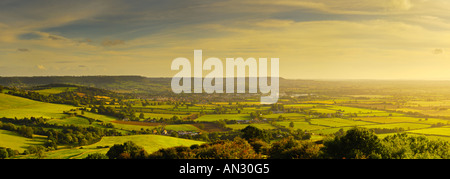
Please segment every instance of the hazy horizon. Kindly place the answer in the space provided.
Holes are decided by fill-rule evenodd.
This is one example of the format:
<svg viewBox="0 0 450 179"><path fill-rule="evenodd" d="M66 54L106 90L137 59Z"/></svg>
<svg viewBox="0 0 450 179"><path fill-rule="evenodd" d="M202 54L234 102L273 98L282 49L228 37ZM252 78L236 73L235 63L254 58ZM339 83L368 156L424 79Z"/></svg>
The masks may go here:
<svg viewBox="0 0 450 179"><path fill-rule="evenodd" d="M278 78L289 80L305 80L326 81L450 81L450 79L374 79L352 78L286 78L281 76ZM10 76L0 75L0 78L5 77L5 78L12 77L19 77L19 78L23 77L27 78L38 77L100 77L134 77L155 78L172 78L172 76L155 76L133 75L128 75L124 74L126 75L51 75L41 76L37 75L33 76L34 75L26 76ZM254 78L260 78L258 77L251 77ZM267 76L268 79L271 76ZM228 77L223 77L226 78ZM236 78L238 77L233 77Z"/></svg>
<svg viewBox="0 0 450 179"><path fill-rule="evenodd" d="M31 1L24 0L5 0L0 2L0 76L67 76L118 75L131 74L150 77L171 77L178 72L170 70L171 61L181 56L193 61L193 52L197 49L203 50L203 60L210 57L217 57L223 61L227 58L280 58L279 68L280 76L287 79L350 80L370 79L377 80L450 80L450 40L450 2L443 0L295 0L270 1L266 0L222 0L218 1L192 0L143 1L107 0L54 1L48 0Z"/></svg>

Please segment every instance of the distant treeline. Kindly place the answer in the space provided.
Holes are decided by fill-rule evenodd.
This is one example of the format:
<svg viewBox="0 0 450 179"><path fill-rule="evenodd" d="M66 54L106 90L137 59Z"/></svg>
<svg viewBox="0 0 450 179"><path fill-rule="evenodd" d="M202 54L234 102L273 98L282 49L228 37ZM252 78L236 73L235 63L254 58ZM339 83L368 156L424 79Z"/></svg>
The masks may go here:
<svg viewBox="0 0 450 179"><path fill-rule="evenodd" d="M418 90L426 90L431 92L435 90L440 93L450 94L450 81L428 81L398 80L312 80L290 79L279 78L280 94L285 93L289 95L307 94L298 98L310 98L316 96L308 94L319 94L334 96L360 94L385 95L399 95L398 91L401 89L402 94L412 94ZM152 77L152 78L140 76L37 76L33 77L0 77L0 85L11 87L26 87L56 83L73 84L125 92L143 94L153 96L166 95L181 96L172 94L171 85L172 77ZM209 95L217 100L217 95ZM248 78L246 78L246 85L248 85ZM223 96L228 94L219 94Z"/></svg>
<svg viewBox="0 0 450 179"><path fill-rule="evenodd" d="M34 77L0 77L0 85L11 87L28 87L51 84L68 84L79 85L98 88L119 91L124 91L132 93L139 92L144 92L158 94L166 93L171 91L170 86L171 78L148 78L140 76L36 76Z"/></svg>
<svg viewBox="0 0 450 179"><path fill-rule="evenodd" d="M113 98L113 102L119 102L126 97L125 96L108 90L89 87L69 85L63 84L51 84L49 85L32 87L31 90L21 89L13 87L8 87L8 94L12 95L26 98L38 101L61 104L67 104L76 106L93 104L94 105L99 105L105 103L105 100L101 98L97 98L96 96L105 96ZM41 89L51 88L52 87L76 87L75 90L61 92L61 93L45 95L37 92L32 91L32 90Z"/></svg>

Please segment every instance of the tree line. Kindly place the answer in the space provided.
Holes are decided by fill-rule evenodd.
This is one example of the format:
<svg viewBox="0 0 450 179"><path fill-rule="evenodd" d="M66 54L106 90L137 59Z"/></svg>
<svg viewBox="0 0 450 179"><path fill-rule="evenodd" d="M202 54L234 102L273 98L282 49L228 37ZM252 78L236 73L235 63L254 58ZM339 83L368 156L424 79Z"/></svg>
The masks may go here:
<svg viewBox="0 0 450 179"><path fill-rule="evenodd" d="M106 99L98 98L95 96L107 96L113 98L112 103L118 102L120 104L125 104L123 100L131 95L120 94L107 90L90 87L62 84L49 84L49 85L33 87L28 90L26 89L19 89L14 87L10 88L6 87L1 87L1 89L8 89L8 94L12 95L26 98L38 101L60 104L65 104L77 106L86 105L90 104L95 105L105 104ZM33 90L47 89L53 87L74 87L74 90L67 90L60 93L44 95L34 91Z"/></svg>
<svg viewBox="0 0 450 179"><path fill-rule="evenodd" d="M342 135L327 139L320 144L306 140L296 140L293 136L286 137L276 142L268 143L261 139L266 135L258 131L245 131L242 136L237 137L232 140L220 140L200 145L193 145L189 147L181 146L161 149L151 154L149 154L141 147L132 142L127 142L123 144L116 144L110 149L106 155L102 154L92 154L87 157L89 159L182 159L283 159L428 159L433 158L446 159L450 159L450 143L445 141L440 141L430 140L422 136L409 136L404 133L399 133L394 135L388 136L383 139L378 138L373 132L363 128L354 128L347 131Z"/></svg>

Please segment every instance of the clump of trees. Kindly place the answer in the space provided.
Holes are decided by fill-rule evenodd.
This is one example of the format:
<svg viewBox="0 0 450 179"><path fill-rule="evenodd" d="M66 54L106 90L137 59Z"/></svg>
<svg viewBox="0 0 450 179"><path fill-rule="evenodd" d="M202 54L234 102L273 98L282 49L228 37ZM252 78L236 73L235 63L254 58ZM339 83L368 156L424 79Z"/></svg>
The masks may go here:
<svg viewBox="0 0 450 179"><path fill-rule="evenodd" d="M274 142L271 146L271 147L267 149L266 153L269 159L310 159L319 158L320 154L320 146L314 143L309 141L305 141L295 140L294 137L290 136L288 137L283 139L277 142Z"/></svg>
<svg viewBox="0 0 450 179"><path fill-rule="evenodd" d="M106 96L114 98L114 103L116 98L120 102L124 98L123 94L119 94L108 90L96 88L65 84L48 84L50 85L39 86L33 87L29 90L13 88L8 88L8 94L22 97L34 100L51 103L63 104L67 104L76 106L93 104L98 105L106 103L105 99L98 98L95 96ZM75 90L67 90L61 93L44 95L37 92L31 90L47 89L54 87L71 87Z"/></svg>
<svg viewBox="0 0 450 179"><path fill-rule="evenodd" d="M251 145L245 140L241 138L236 138L232 141L223 141L223 140L205 144L199 145L193 145L190 147L181 146L168 148L159 150L149 155L147 153L143 148L137 145L131 141L126 142L123 144L115 144L106 154L101 154L97 153L88 155L85 159L258 159L262 158L262 155L254 151Z"/></svg>
<svg viewBox="0 0 450 179"><path fill-rule="evenodd" d="M380 155L382 145L380 140L374 133L362 128L356 128L347 131L345 135L337 137L331 140L325 141L322 149L324 158L335 158L333 159L340 158L379 158L379 153Z"/></svg>
<svg viewBox="0 0 450 179"><path fill-rule="evenodd" d="M200 145L193 145L189 147L181 146L162 149L148 155L143 148L138 146L132 142L127 142L123 144L113 146L106 155L100 154L93 154L88 156L88 158L95 159L105 158L114 159L217 159L262 159L266 158L271 159L426 159L435 158L450 159L450 143L443 141L434 141L421 136L409 136L405 133L392 135L382 139L378 138L373 132L364 128L354 128L347 131L342 135L328 139L321 144L319 144L306 140L297 140L292 135L270 144L264 140L266 135L250 127L243 131L242 136L247 136L245 138L237 137L232 140L220 140Z"/></svg>
<svg viewBox="0 0 450 179"><path fill-rule="evenodd" d="M11 148L0 147L0 159L6 159L4 158L12 157L19 154L19 151L11 149Z"/></svg>
<svg viewBox="0 0 450 179"><path fill-rule="evenodd" d="M19 126L21 127L16 127L16 126L10 123L5 123L4 125L1 121L0 124L0 129L2 129L10 131L14 131L21 135L27 138L33 138L33 128L25 126L26 125Z"/></svg>
<svg viewBox="0 0 450 179"><path fill-rule="evenodd" d="M267 132L263 130L261 130L253 126L250 125L245 128L241 130L243 132L242 137L243 138L247 140L254 139L259 139L263 141L268 142L270 138L270 134Z"/></svg>
<svg viewBox="0 0 450 179"><path fill-rule="evenodd" d="M383 139L379 139L373 132L363 128L354 128L346 132L345 135L337 136L333 139L324 142L324 147L321 149L323 158L329 158L338 159L342 158L363 159L369 158L370 159L428 159L433 158L450 159L450 143L445 141L436 140L431 140L423 136L408 136L407 134L403 133L388 136Z"/></svg>
<svg viewBox="0 0 450 179"><path fill-rule="evenodd" d="M138 121L141 120L137 117L136 116L136 110L131 107L131 105L121 106L117 111L115 108L111 107L110 106L106 107L102 104L97 106L96 105L90 106L90 112L106 115L116 117L123 120L126 119L132 121Z"/></svg>
<svg viewBox="0 0 450 179"><path fill-rule="evenodd" d="M146 151L140 146L136 145L133 141L128 141L123 144L116 144L112 147L109 150L106 154L106 156L110 159L144 159L148 157L148 155Z"/></svg>
<svg viewBox="0 0 450 179"><path fill-rule="evenodd" d="M35 117L19 119L6 118L2 117L4 118L0 118L0 129L16 132L21 135L28 138L32 138L34 134L42 135L47 136L47 139L43 146L49 149L57 149L57 145L64 145L68 144L70 145L81 146L91 144L97 142L104 136L111 136L122 135L114 129L103 129L96 127L91 126L85 127L73 125L66 125L50 124L46 122L44 118L35 118Z"/></svg>
<svg viewBox="0 0 450 179"><path fill-rule="evenodd" d="M249 143L249 142L241 138L236 138L231 141L227 141L221 140L206 144L198 145L194 145L190 147L174 147L165 149L161 149L154 153L149 156L150 159L259 159L263 158L261 154L256 152L253 148Z"/></svg>

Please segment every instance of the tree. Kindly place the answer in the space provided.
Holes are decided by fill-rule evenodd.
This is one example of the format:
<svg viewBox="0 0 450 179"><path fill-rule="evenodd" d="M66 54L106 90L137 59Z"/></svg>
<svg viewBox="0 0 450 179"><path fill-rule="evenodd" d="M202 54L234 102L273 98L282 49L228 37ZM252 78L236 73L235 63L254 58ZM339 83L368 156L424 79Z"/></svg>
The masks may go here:
<svg viewBox="0 0 450 179"><path fill-rule="evenodd" d="M334 158L338 159L343 158L380 158L380 155L382 147L380 139L372 132L366 129L362 128L355 128L348 130L344 136L336 136L333 140L325 141L322 150L325 158Z"/></svg>
<svg viewBox="0 0 450 179"><path fill-rule="evenodd" d="M46 140L48 141L44 142L44 147L52 149L57 150L57 145L55 141L53 140Z"/></svg>
<svg viewBox="0 0 450 179"><path fill-rule="evenodd" d="M14 150L10 148L6 148L6 150L8 153L8 157L12 157L19 154L19 151L18 150Z"/></svg>
<svg viewBox="0 0 450 179"><path fill-rule="evenodd" d="M183 146L179 146L170 148L162 149L161 149L156 152L155 152L148 157L151 159L191 159L195 158L195 154L191 149L191 148Z"/></svg>
<svg viewBox="0 0 450 179"><path fill-rule="evenodd" d="M79 143L80 146L87 145L88 145L88 141L84 138L80 140Z"/></svg>
<svg viewBox="0 0 450 179"><path fill-rule="evenodd" d="M344 128L340 128L338 132L334 133L334 136L341 137L341 136L345 135L345 133L343 129Z"/></svg>
<svg viewBox="0 0 450 179"><path fill-rule="evenodd" d="M3 159L8 158L8 153L6 149L2 148L0 148L0 159Z"/></svg>
<svg viewBox="0 0 450 179"><path fill-rule="evenodd" d="M46 157L45 150L44 146L29 146L25 152L23 153L34 154L35 154L36 158L38 159L42 159Z"/></svg>
<svg viewBox="0 0 450 179"><path fill-rule="evenodd" d="M20 127L18 132L23 136L29 138L33 138L33 129L30 127L24 126L22 126Z"/></svg>
<svg viewBox="0 0 450 179"><path fill-rule="evenodd" d="M423 136L409 136L403 132L399 134L392 135L385 137L382 141L383 148L382 155L382 159L435 159L450 159L450 143L446 141L436 140L431 140Z"/></svg>
<svg viewBox="0 0 450 179"><path fill-rule="evenodd" d="M249 141L249 143L253 148L255 152L260 154L263 153L270 148L270 145L267 143L259 139L257 139Z"/></svg>
<svg viewBox="0 0 450 179"><path fill-rule="evenodd" d="M144 113L142 111L139 116L140 119L144 119Z"/></svg>
<svg viewBox="0 0 450 179"><path fill-rule="evenodd" d="M240 131L244 132L243 133L242 137L247 140L254 139L260 139L267 142L269 141L269 134L266 132L251 125L250 125Z"/></svg>
<svg viewBox="0 0 450 179"><path fill-rule="evenodd" d="M289 127L294 128L294 122L290 122Z"/></svg>
<svg viewBox="0 0 450 179"><path fill-rule="evenodd" d="M109 150L106 154L106 157L107 155L109 159L143 159L147 158L148 154L147 153L142 147L137 145L133 142L132 141L128 141L123 144L116 144L112 147Z"/></svg>
<svg viewBox="0 0 450 179"><path fill-rule="evenodd" d="M196 158L205 159L259 159L263 156L254 151L252 146L245 140L241 138L237 137L232 141L218 141L211 143L208 145L202 145L198 148L193 151L196 153Z"/></svg>

